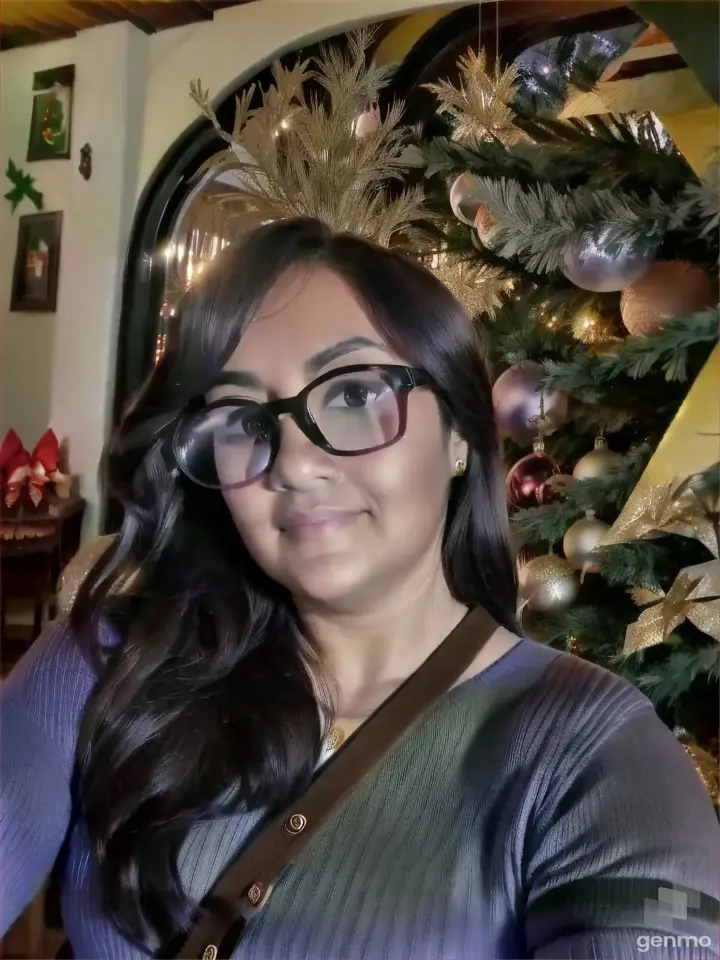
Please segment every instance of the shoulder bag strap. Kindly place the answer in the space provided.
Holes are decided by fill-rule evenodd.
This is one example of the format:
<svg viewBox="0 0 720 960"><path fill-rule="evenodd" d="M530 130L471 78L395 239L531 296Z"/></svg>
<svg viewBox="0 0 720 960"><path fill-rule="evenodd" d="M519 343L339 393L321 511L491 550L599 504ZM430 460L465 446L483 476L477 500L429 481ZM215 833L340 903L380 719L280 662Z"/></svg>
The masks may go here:
<svg viewBox="0 0 720 960"><path fill-rule="evenodd" d="M353 790L417 721L464 674L498 625L485 611L479 608L468 613L438 648L402 686L372 715L327 764L305 793L268 822L225 871L203 902L196 920L180 950L174 954L175 960L225 960L230 957L242 934L246 922L263 906L282 870L304 850L329 817L343 805Z"/></svg>

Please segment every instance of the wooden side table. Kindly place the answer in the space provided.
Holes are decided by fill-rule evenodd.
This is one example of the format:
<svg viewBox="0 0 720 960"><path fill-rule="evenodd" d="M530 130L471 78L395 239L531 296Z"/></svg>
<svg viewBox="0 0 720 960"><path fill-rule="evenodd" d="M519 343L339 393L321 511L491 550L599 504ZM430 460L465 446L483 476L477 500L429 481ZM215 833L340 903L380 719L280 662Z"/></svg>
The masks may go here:
<svg viewBox="0 0 720 960"><path fill-rule="evenodd" d="M79 548L85 500L75 496L45 511L24 512L22 516L0 516L0 638L3 642L3 661L11 638L6 619L7 601L21 600L32 604L33 616L32 630L25 638L25 645L32 643L42 630L44 606L49 603L51 618L55 615L54 605L56 585L63 568Z"/></svg>

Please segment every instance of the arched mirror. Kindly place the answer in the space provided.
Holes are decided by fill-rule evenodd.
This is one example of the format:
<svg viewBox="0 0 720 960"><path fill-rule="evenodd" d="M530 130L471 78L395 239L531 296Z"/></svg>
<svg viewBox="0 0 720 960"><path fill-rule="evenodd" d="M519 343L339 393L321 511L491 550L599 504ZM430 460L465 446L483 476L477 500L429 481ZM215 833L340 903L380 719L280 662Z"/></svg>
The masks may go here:
<svg viewBox="0 0 720 960"><path fill-rule="evenodd" d="M155 363L159 360L165 348L168 331L176 316L180 297L220 251L237 237L244 225L231 208L230 201L238 183L237 174L231 170L218 174L208 174L195 185L180 209L169 239L154 255L164 259L164 286L158 318L155 352Z"/></svg>

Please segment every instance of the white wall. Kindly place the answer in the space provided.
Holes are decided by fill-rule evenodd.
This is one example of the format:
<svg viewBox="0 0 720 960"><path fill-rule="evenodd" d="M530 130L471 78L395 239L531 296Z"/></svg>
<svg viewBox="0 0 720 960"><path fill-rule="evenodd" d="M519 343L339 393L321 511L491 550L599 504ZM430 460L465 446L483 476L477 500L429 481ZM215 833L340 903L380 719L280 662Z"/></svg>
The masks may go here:
<svg viewBox="0 0 720 960"><path fill-rule="evenodd" d="M50 422L50 394L56 314L9 312L9 305L14 261L17 247L18 221L20 216L37 212L33 204L25 198L13 214L9 201L2 199L0 222L0 373L0 440L12 426L30 450ZM34 72L75 63L75 39L7 51L0 58L0 164L4 175L9 159L36 178L36 186L44 196L44 209L67 211L74 166L69 160L54 160L26 163L32 104L32 85ZM60 264L62 290L67 272L67 263L63 257ZM3 194L10 189L10 182L6 179Z"/></svg>
<svg viewBox="0 0 720 960"><path fill-rule="evenodd" d="M69 443L71 469L80 475L83 492L89 503L85 536L96 533L101 495L96 476L99 459L109 428L122 274L130 227L137 199L167 150L198 115L189 95L189 81L199 76L216 101L239 80L247 80L281 54L357 25L440 4L435 0L264 0L216 12L215 19L146 37L128 24L115 24L80 32L75 40L5 52L0 55L3 82L3 146L17 163L23 160L27 143L33 72L70 62L76 65L72 160L29 165L48 199L47 209L63 209L64 219L58 311L54 316L7 315L16 222L2 224L4 355L2 359L3 401L2 425L14 425L29 445L48 423ZM93 176L88 183L77 172L79 149L87 140L93 147Z"/></svg>
<svg viewBox="0 0 720 960"><path fill-rule="evenodd" d="M0 419L2 433L12 426L30 449L49 424L68 445L70 469L81 477L81 492L88 498L87 531L96 530L100 497L97 479L99 456L108 430L116 347L122 271L135 201L141 126L147 78L147 36L128 24L120 23L83 31L74 39L8 51L1 55L3 167L9 158L32 174L45 200L45 210L63 210L57 312L51 315L9 312L12 269L17 243L17 216L35 209L25 200L13 217L8 202L3 200L2 233L2 408ZM33 72L71 63L75 65L71 159L25 163L32 103ZM88 141L93 149L93 174L88 182L78 172L79 150Z"/></svg>
<svg viewBox="0 0 720 960"><path fill-rule="evenodd" d="M128 23L118 23L79 33L76 42L76 109L73 134L77 148L89 141L93 150L93 175L87 182L77 173L71 178L63 242L64 276L58 307L51 382L51 424L59 437L68 438L71 469L82 477L82 491L88 501L87 530L95 532L101 495L97 475L99 459L110 425L123 269L137 190L137 174L142 112L146 89L148 37Z"/></svg>

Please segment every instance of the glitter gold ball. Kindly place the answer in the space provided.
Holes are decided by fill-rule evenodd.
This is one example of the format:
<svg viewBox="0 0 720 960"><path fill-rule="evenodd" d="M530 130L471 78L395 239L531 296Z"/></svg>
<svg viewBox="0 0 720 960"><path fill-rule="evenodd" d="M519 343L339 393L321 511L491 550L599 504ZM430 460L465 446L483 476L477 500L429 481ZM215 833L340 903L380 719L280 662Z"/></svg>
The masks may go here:
<svg viewBox="0 0 720 960"><path fill-rule="evenodd" d="M558 612L569 608L578 596L579 583L571 566L566 560L555 556L543 556L531 560L519 570L519 593L521 600L525 601L529 610L540 612Z"/></svg>

